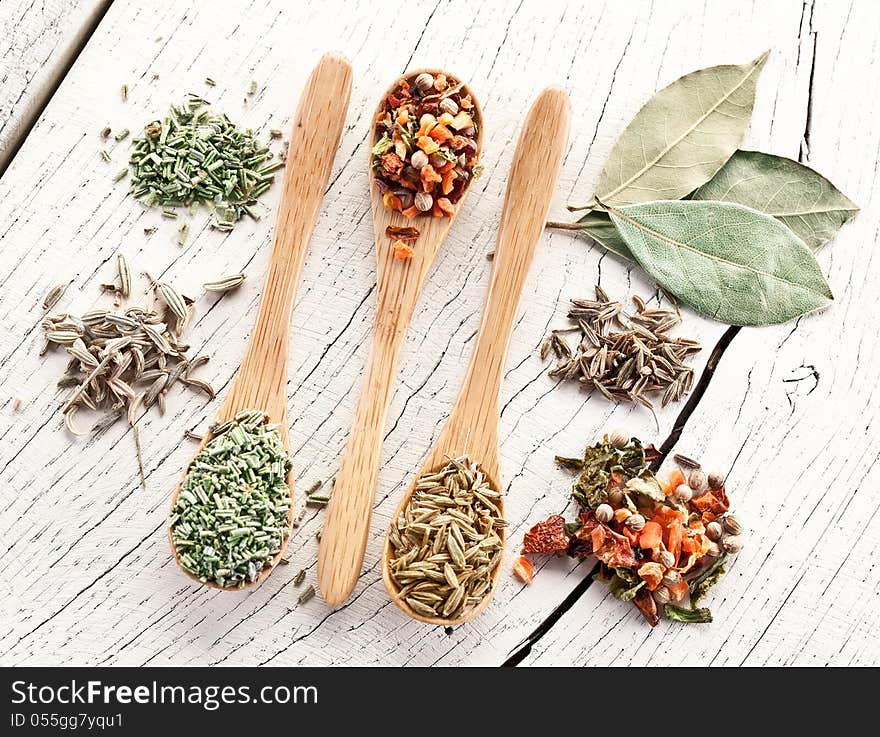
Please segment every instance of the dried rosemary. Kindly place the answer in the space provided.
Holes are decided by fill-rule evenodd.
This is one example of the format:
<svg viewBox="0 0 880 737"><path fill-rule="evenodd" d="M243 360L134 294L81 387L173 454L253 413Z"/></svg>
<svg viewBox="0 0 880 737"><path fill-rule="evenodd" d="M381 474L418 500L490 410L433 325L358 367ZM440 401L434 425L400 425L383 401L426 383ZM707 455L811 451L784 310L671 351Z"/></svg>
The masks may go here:
<svg viewBox="0 0 880 737"><path fill-rule="evenodd" d="M211 581L225 588L239 588L248 582L254 582L281 549L289 534L290 504L288 478L292 465L277 431L278 426L267 424L267 416L260 410L244 410L222 426L191 462L169 520L172 538L181 566L203 582Z"/></svg>
<svg viewBox="0 0 880 737"><path fill-rule="evenodd" d="M132 194L149 206L166 208L201 203L207 204L215 209L214 227L227 231L245 214L253 215L251 208L273 182L274 172L284 164L274 160L269 148L258 141L251 129L241 129L225 116L201 109L208 101L191 93L182 105L172 106L165 120L151 122L145 127L143 136L134 140L130 162L132 169ZM177 216L174 211L166 209L162 213L168 217Z"/></svg>

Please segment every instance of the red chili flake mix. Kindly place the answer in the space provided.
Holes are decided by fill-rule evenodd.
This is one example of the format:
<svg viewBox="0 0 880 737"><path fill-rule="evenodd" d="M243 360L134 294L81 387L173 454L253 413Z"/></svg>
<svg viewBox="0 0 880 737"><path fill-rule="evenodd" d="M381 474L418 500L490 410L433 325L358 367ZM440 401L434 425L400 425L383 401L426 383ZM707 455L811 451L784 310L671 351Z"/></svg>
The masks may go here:
<svg viewBox="0 0 880 737"><path fill-rule="evenodd" d="M479 175L477 160L477 132L480 121L476 120L476 105L459 80L443 75L423 72L400 80L391 94L387 95L375 123L376 143L372 150L372 167L375 184L382 194L384 205L410 218L428 214L438 217L453 216L455 207L472 179Z"/></svg>
<svg viewBox="0 0 880 737"><path fill-rule="evenodd" d="M599 563L598 578L608 584L613 596L633 604L653 627L659 622L660 612L673 621L702 624L713 621L710 610L696 606L724 573L728 558L742 550L742 526L729 512L730 504L721 473L705 474L697 461L676 454L677 467L664 482L657 479L647 465L658 456L653 446L643 447L640 441L618 431L586 450L583 459L557 457L557 461L580 472L571 494L580 507L577 520L567 525L561 515L554 515L525 533L523 555L565 551L574 558L596 557Z"/></svg>

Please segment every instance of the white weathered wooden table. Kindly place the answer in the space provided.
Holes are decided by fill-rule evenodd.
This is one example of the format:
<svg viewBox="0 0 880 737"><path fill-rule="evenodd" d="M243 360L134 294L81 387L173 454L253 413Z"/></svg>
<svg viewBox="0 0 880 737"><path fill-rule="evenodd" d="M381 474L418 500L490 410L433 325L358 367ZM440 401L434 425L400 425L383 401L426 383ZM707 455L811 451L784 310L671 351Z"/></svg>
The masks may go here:
<svg viewBox="0 0 880 737"><path fill-rule="evenodd" d="M875 389L880 259L876 258L880 64L876 51L880 17L873 3L783 0L747 2L406 2L402 12L380 2L43 1L3 0L0 25L7 29L0 56L0 184L0 664L273 664L880 664L880 463L880 394ZM387 599L378 570L382 530L449 410L475 335L513 142L525 112L539 88L556 81L571 91L574 128L552 214L562 220L566 203L585 199L618 132L653 91L696 67L749 60L769 46L774 50L760 81L749 146L808 161L864 209L818 257L837 297L832 309L780 327L741 330L721 353L707 389L683 428L676 449L722 468L733 465L730 484L734 505L749 527L748 544L710 600L716 622L706 627L663 622L653 630L601 585L584 586L591 562L544 561L531 588L505 574L493 604L478 620L449 632L408 621ZM39 358L41 299L53 282L73 280L60 308L85 309L102 301L96 284L112 277L115 253L194 292L206 277L244 270L250 277L239 293L202 300L189 337L213 356L203 374L223 390L236 368L254 318L274 220L242 221L230 235L208 229L204 213L191 218L193 234L183 249L173 242L177 223L147 211L110 180L125 163L128 142L111 146L112 164L99 157L103 127L137 129L191 90L203 94L232 117L263 132L288 126L302 83L320 53L333 47L350 56L356 72L352 102L294 315L289 408L298 489L333 476L351 422L374 309L374 259L366 174L368 117L380 92L406 68L435 64L456 71L479 93L486 115L485 178L479 180L438 259L410 329L391 412L364 571L351 601L333 612L317 598L299 606L293 577L302 566L312 582L323 512L310 509L288 548L292 562L251 592L225 593L191 584L171 562L164 526L169 495L194 447L180 433L211 418L216 405L183 389L170 394L168 415L141 420L148 490L139 485L131 433L121 422L97 437L73 439L62 430L56 379L65 360L57 353ZM589 294L598 281L614 296L651 293L648 280L575 236L548 231L527 287L523 315L514 332L503 395L502 459L512 542L504 565L509 569L520 536L532 523L566 507L570 477L553 465L553 453L574 454L615 425L659 444L672 432L683 403L661 413L659 433L646 410L608 403L549 380L535 350L550 326L564 321L566 299ZM687 311L685 332L704 341L699 374L727 328ZM255 78L260 91L244 103L245 91Z"/></svg>

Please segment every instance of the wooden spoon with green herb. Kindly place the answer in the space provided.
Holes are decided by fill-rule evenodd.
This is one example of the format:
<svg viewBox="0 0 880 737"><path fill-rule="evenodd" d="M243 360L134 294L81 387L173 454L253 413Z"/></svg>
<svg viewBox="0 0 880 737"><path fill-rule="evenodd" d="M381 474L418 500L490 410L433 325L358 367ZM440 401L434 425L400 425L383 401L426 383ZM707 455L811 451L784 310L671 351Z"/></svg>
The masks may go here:
<svg viewBox="0 0 880 737"><path fill-rule="evenodd" d="M352 66L341 54L331 52L323 56L307 81L293 121L286 164L286 172L279 210L272 253L256 324L239 371L216 416L216 424L222 424L232 419L243 410L260 410L268 416L269 422L281 424L279 430L283 444L289 455L290 445L286 421L287 397L287 361L291 313L304 259L327 185L349 103L352 77ZM258 583L268 575L282 556L289 535L269 566L265 567L254 580L243 585L248 586ZM287 482L291 501L287 521L289 534L293 516L293 477L291 472ZM180 564L179 553L168 529L176 563ZM183 477L172 498L172 510L177 502ZM200 450L212 439L209 432L202 441ZM208 585L223 588L211 581L202 581Z"/></svg>
<svg viewBox="0 0 880 737"><path fill-rule="evenodd" d="M404 497L392 519L392 526L406 510L420 477L436 472L452 459L467 455L486 476L492 489L500 492L502 488L498 457L499 396L507 348L517 311L520 295L541 236L564 152L567 146L570 123L570 104L568 96L560 87L549 87L540 94L530 109L518 141L509 178L487 295L476 343L457 401L436 443L428 454L421 471ZM492 570L492 584L479 601L458 617L428 616L416 612L404 599L390 569L393 552L390 541L386 539L383 555L383 577L385 585L395 604L411 617L430 624L455 625L471 619L484 609L494 593L502 566L498 560ZM498 505L503 515L503 503L499 498Z"/></svg>

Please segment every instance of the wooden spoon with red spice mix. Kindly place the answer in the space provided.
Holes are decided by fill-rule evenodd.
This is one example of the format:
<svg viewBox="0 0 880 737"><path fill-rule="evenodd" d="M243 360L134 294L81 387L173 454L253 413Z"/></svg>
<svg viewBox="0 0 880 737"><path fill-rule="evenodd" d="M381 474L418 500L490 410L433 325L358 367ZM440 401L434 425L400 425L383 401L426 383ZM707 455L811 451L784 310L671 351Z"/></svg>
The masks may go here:
<svg viewBox="0 0 880 737"><path fill-rule="evenodd" d="M326 602L338 606L349 596L357 582L365 550L389 403L403 340L424 280L474 178L482 145L482 117L479 103L467 85L449 73L438 70L416 70L397 80L382 98L374 118L370 158L371 197L377 254L377 305L372 348L353 425L334 486L322 535L318 561L318 585Z"/></svg>

